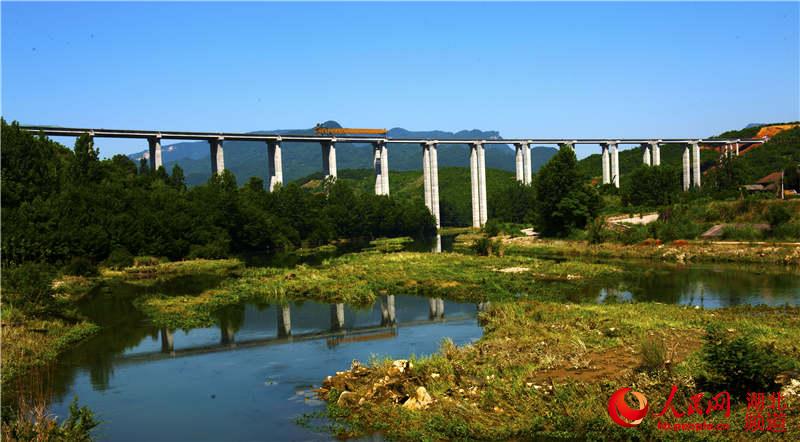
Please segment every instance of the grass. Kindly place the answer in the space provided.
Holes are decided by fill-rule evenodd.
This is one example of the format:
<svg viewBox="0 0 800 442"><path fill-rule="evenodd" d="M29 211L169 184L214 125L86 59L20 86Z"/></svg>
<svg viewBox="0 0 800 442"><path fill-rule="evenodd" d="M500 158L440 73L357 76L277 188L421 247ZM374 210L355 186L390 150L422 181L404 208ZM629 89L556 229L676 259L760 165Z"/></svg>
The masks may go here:
<svg viewBox="0 0 800 442"><path fill-rule="evenodd" d="M580 257L627 259L647 259L671 262L731 262L800 265L800 247L792 245L772 244L768 243L748 244L737 243L733 244L716 243L697 241L676 241L664 244L660 244L652 240L630 245L615 243L590 244L586 241L552 240L517 238L507 244L506 253L512 255Z"/></svg>
<svg viewBox="0 0 800 442"><path fill-rule="evenodd" d="M484 337L475 344L459 348L446 341L437 355L413 361L414 369L400 377L392 373L389 363L378 361L357 376L348 371L327 381L320 393L329 401L329 413L342 436L357 436L379 432L391 440L518 439L644 440L714 437L706 433L662 433L656 427L656 419L649 417L636 429L625 429L614 424L605 416L608 397L619 388L631 386L645 395L655 411L660 411L672 385L678 385L688 392L697 392L693 379L704 370L698 356L706 324L715 323L733 335L750 334L757 337L757 344L771 348L794 361L795 368L800 367L800 354L795 344L800 338L800 308L736 308L714 311L651 303L624 305L576 305L527 301L497 304L480 318L486 323ZM642 360L641 342L643 338L664 342L674 359L667 365L654 369L638 368ZM424 411L409 411L383 392L389 389L401 397L423 385L435 401ZM734 430L743 428L746 402L734 399L730 421L720 413L707 417L708 421L729 422ZM796 440L800 433L794 423L800 412L794 408L787 413L788 440ZM339 394L346 389L352 393L348 401L338 402ZM686 411L685 398L682 393L676 405ZM727 439L736 432L720 434Z"/></svg>
<svg viewBox="0 0 800 442"><path fill-rule="evenodd" d="M482 257L449 253L439 254L404 252L386 254L379 252L363 252L330 259L315 267L301 265L291 269L249 268L237 271L238 278L225 280L219 287L203 291L196 296L171 296L161 293L142 296L135 303L156 325L177 328L186 328L212 324L215 320L213 313L220 308L242 302L281 303L297 300L310 299L326 302L343 302L356 305L370 305L379 294L412 294L461 300L481 301L524 298L547 299L563 299L565 291L569 292L592 280L617 273L618 269L609 265L574 262L556 262L525 257ZM154 278L162 277L157 271L150 275ZM140 273L128 273L126 277L136 276ZM229 266L237 268L232 261Z"/></svg>
<svg viewBox="0 0 800 442"><path fill-rule="evenodd" d="M64 351L76 343L96 333L100 329L97 325L83 321L70 321L62 319L52 318L44 319L32 318L13 312L13 308L5 306L3 310L2 333L2 384L4 388L33 369L43 367L53 362Z"/></svg>

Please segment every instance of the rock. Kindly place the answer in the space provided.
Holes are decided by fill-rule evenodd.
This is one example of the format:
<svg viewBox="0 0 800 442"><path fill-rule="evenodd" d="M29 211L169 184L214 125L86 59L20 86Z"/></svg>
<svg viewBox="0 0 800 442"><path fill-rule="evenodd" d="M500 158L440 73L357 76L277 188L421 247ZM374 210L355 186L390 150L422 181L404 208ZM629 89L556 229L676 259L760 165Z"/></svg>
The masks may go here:
<svg viewBox="0 0 800 442"><path fill-rule="evenodd" d="M402 374L411 369L413 365L410 361L406 360L396 360L392 362L392 366L386 371L389 376L398 376Z"/></svg>
<svg viewBox="0 0 800 442"><path fill-rule="evenodd" d="M403 407L409 409L414 410L418 410L427 408L433 401L431 397L427 391L422 385L416 389L414 397L410 397L403 405Z"/></svg>
<svg viewBox="0 0 800 442"><path fill-rule="evenodd" d="M337 401L337 406L346 406L355 404L359 401L355 393L348 391L343 391L340 395Z"/></svg>

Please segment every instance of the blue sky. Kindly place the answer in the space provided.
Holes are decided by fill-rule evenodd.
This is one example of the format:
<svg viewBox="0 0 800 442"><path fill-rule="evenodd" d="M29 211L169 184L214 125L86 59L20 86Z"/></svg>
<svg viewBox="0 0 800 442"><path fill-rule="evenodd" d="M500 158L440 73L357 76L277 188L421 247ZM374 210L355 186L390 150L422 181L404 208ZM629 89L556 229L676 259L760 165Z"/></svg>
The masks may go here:
<svg viewBox="0 0 800 442"><path fill-rule="evenodd" d="M311 127L314 123L334 118L345 126L456 130L467 129L499 130L504 137L703 137L753 122L800 120L800 3L343 3L239 3L2 3L2 116L25 124L209 131L240 131ZM145 149L134 140L102 142L103 156ZM582 146L579 157L597 150Z"/></svg>

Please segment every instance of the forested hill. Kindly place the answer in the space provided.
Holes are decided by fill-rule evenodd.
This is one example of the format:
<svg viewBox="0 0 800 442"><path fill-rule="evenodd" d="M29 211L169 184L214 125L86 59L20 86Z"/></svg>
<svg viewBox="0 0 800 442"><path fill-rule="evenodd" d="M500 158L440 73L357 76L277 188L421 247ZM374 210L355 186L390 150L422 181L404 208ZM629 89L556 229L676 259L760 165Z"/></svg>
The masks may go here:
<svg viewBox="0 0 800 442"><path fill-rule="evenodd" d="M800 128L793 128L779 133L771 138L767 143L744 154L739 157L740 165L747 182L752 182L770 173L797 165L800 161ZM623 184L631 172L642 165L643 157L641 149L637 147L632 148L625 146L626 150L619 150L620 174ZM598 145L598 153L589 156L579 161L579 169L584 177L601 181L602 171L600 149ZM661 145L661 165L678 168L682 167L682 157L684 146L677 144ZM740 130L727 131L713 138L748 138L755 137L761 127L784 123L771 123L760 125L752 125ZM701 163L704 171L716 164L719 156L716 152L708 150L701 150Z"/></svg>
<svg viewBox="0 0 800 442"><path fill-rule="evenodd" d="M185 170L187 184L194 185L205 183L210 176L209 146L204 142L186 142L163 145L163 156L165 168L169 171L176 162ZM261 142L230 141L225 143L225 166L233 172L239 182L243 183L252 175L266 180L267 168L266 145ZM316 143L283 143L282 150L284 180L288 182L320 171L322 163L320 146ZM337 163L339 171L350 169L366 169L372 167L372 152L370 144L337 143ZM464 138L497 139L501 138L497 131L485 131L475 130L454 132L438 131L411 131L400 128L394 128L389 131L389 137L400 138L418 138L453 139ZM390 170L395 171L421 170L421 150L418 145L392 144L389 157ZM486 145L486 168L515 171L515 154L513 149L504 145ZM440 145L438 158L440 167L467 167L469 163L469 153L467 145ZM555 154L556 148L537 146L532 149L532 167L535 171ZM312 134L314 129L277 130L270 133ZM143 151L128 156L138 162L143 155ZM329 121L324 124L329 127L341 127L337 122Z"/></svg>

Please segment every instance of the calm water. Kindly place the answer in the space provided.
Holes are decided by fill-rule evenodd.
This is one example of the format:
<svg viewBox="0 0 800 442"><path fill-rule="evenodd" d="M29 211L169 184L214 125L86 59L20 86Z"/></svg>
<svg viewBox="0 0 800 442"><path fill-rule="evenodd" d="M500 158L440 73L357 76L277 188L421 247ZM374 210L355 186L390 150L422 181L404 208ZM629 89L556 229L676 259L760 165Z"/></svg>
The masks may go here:
<svg viewBox="0 0 800 442"><path fill-rule="evenodd" d="M383 297L371 307L359 309L340 304L294 303L288 306L250 304L221 310L215 327L186 330L162 330L151 326L129 301L135 294L119 286L86 302L82 307L86 315L104 327L102 333L69 353L56 370L56 397L51 410L62 417L74 395L93 409L103 422L97 434L100 440L120 441L245 440L327 440L331 436L296 424L297 417L325 409L312 392L326 376L348 368L354 358L366 362L372 357L406 358L409 354L424 355L435 352L445 337L460 345L477 340L483 332L475 320L479 305L408 296ZM700 305L710 308L742 304L800 305L800 275L777 268L760 269L744 266L669 266L627 263L625 273L619 280L565 295L568 299L609 303L647 301ZM213 278L204 280L184 280L157 289L169 293L196 293L221 282ZM435 243L418 247L442 247Z"/></svg>

